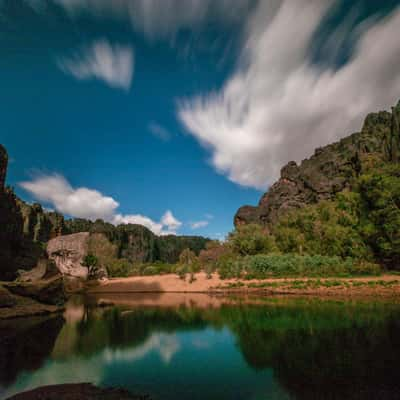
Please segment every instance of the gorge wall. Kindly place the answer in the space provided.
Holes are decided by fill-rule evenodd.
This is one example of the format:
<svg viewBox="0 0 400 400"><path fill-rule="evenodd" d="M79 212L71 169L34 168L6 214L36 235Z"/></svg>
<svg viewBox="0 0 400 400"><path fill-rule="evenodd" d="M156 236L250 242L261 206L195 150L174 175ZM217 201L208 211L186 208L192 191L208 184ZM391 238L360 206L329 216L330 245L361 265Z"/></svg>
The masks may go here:
<svg viewBox="0 0 400 400"><path fill-rule="evenodd" d="M177 262L180 254L185 248L189 248L198 254L206 245L208 239L197 236L157 236L144 226L131 224L115 226L102 220L92 221L81 219L64 219L63 215L56 212L46 212L39 203L28 204L17 197L12 189L5 186L8 163L8 157L6 149L0 143L0 280L12 280L16 278L19 270L30 271L48 258L44 244L55 238L65 235L86 232L91 235L96 234L103 234L117 249L116 258L123 258L135 263L144 263L158 261L170 263Z"/></svg>
<svg viewBox="0 0 400 400"><path fill-rule="evenodd" d="M361 131L353 134L335 143L316 149L314 155L298 164L294 160L290 162L281 169L280 179L270 187L268 191L262 196L257 206L243 206L237 212L234 218L235 226L252 223L267 226L276 222L278 218L289 210L298 208L324 200L333 199L337 193L347 188L351 189L352 182L362 171L362 163L369 157L378 157L385 161L400 162L400 100L396 107L392 107L392 113L385 111L370 114L366 117Z"/></svg>
<svg viewBox="0 0 400 400"><path fill-rule="evenodd" d="M146 263L158 261L169 263L177 263L180 254L184 249L189 248L197 254L204 248L209 239L199 236L181 236L173 235L157 236L150 230L142 225L132 224L123 224L115 226L102 220L91 221L83 219L65 220L66 233L72 234L82 232L89 232L91 235L96 234L103 234L110 242L116 246L117 258L123 258L135 263Z"/></svg>
<svg viewBox="0 0 400 400"><path fill-rule="evenodd" d="M55 212L49 213L43 211L42 207L38 204L29 205L18 198L14 193L12 189L5 186L8 163L8 157L7 152L4 146L0 145L0 224L1 228L0 233L0 280L11 280L17 278L17 270L30 270L38 265L39 260L48 258L41 243L46 242L53 237L63 234L65 230L63 216Z"/></svg>

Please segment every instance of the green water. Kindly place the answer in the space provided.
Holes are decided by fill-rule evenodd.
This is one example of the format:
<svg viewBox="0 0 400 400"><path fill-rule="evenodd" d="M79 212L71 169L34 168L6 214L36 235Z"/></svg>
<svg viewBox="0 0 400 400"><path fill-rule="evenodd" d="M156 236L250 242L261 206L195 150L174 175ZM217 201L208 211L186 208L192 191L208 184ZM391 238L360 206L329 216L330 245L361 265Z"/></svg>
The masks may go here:
<svg viewBox="0 0 400 400"><path fill-rule="evenodd" d="M117 386L129 389L134 393L149 395L154 399L400 399L400 306L392 303L367 302L320 301L315 299L274 299L268 298L251 305L242 301L211 307L199 307L194 300L190 305L172 307L136 305L134 298L130 305L117 305L105 308L94 307L94 299L75 299L69 304L64 317L36 318L0 323L0 398L6 398L14 393L42 385L76 382L92 382L101 386Z"/></svg>

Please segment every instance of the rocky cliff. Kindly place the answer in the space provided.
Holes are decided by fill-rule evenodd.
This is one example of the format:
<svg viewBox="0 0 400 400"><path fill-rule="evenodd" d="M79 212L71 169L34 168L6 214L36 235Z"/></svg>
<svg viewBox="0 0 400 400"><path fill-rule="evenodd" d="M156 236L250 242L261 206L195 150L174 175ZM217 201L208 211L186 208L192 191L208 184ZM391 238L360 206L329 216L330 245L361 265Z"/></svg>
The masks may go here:
<svg viewBox="0 0 400 400"><path fill-rule="evenodd" d="M14 193L12 189L5 186L6 173L7 173L8 156L5 148L0 144L0 224L1 228L0 233L0 280L11 280L17 278L17 270L30 270L38 265L39 260L46 259L46 254L41 243L46 242L53 237L64 233L65 229L63 216L57 213L46 213L39 204L30 205L19 199Z"/></svg>
<svg viewBox="0 0 400 400"><path fill-rule="evenodd" d="M157 236L144 226L131 224L115 226L100 220L94 222L83 219L75 219L65 220L61 214L54 212L45 212L39 203L28 204L17 197L11 188L5 186L8 158L6 149L0 144L0 280L13 280L24 271L34 270L32 274L23 274L26 280L33 276L46 274L48 268L52 267L52 263L46 266L47 255L44 244L50 241L55 246L63 246L64 241L52 241L52 239L60 237L64 235L87 232L92 236L98 233L104 235L117 249L116 257L126 259L134 263L144 263L158 261L175 263L178 259L180 254L185 248L189 248L197 253L204 248L208 240L202 237L192 236ZM61 258L68 259L64 253L61 257L52 257L59 267L62 263ZM50 244L51 253L57 252ZM60 271L64 273L62 266ZM72 264L76 265L75 259Z"/></svg>
<svg viewBox="0 0 400 400"><path fill-rule="evenodd" d="M308 159L303 160L298 166L295 161L290 162L282 168L280 178L262 197L257 206L243 206L237 212L234 218L235 226L252 223L261 224L265 226L275 223L280 216L289 210L298 208L324 200L331 199L339 192L347 188L351 188L352 182L362 171L363 162L370 157L378 157L387 161L400 162L400 100L396 107L392 107L392 113L384 111L369 114L366 118L361 131L353 134L337 142L315 150L314 154Z"/></svg>

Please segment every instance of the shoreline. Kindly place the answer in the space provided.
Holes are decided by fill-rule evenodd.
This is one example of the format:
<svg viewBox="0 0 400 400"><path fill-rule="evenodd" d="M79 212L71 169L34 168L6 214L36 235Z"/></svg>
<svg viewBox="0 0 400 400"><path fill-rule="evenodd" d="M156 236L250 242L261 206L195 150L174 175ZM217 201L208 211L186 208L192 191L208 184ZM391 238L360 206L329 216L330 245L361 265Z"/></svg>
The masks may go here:
<svg viewBox="0 0 400 400"><path fill-rule="evenodd" d="M122 278L113 278L103 282L87 283L85 293L89 295L96 295L141 294L151 293L158 294L168 293L175 294L193 293L206 294L256 294L265 296L272 295L305 295L325 297L385 297L400 298L400 275L386 274L379 276L345 277L320 278L316 277L275 278L246 280L240 279L220 279L216 273L209 280L204 272L195 274L195 279L192 283L188 283L188 278L184 280L180 278L175 274L171 274L148 276L141 276Z"/></svg>

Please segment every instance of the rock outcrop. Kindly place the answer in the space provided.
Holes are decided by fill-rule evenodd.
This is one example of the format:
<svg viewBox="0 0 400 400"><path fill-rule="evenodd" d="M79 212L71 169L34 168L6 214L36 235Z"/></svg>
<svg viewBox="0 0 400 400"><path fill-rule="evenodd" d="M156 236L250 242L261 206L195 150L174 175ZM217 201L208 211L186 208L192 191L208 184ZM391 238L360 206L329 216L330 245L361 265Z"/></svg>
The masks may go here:
<svg viewBox="0 0 400 400"><path fill-rule="evenodd" d="M389 161L398 162L400 157L400 100L396 107L393 107L392 113L384 111L369 114L366 118L361 132L355 133L335 143L317 149L312 157L304 160L298 165L293 161L282 168L280 178L262 197L258 206L243 206L237 212L234 218L235 226L252 223L260 224L267 226L276 222L278 218L289 210L298 208L324 200L331 199L339 192L347 188L351 188L352 182L362 171L362 161L370 156L374 156Z"/></svg>
<svg viewBox="0 0 400 400"><path fill-rule="evenodd" d="M28 296L23 296L12 293L2 285L0 285L0 321L5 320L23 317L41 316L60 312L64 310L63 306L59 304L50 304L42 303Z"/></svg>
<svg viewBox="0 0 400 400"><path fill-rule="evenodd" d="M4 147L0 144L0 259L0 280L13 280L18 276L17 270L30 270L36 267L39 261L46 260L46 254L41 243L46 242L51 238L63 234L65 230L63 215L53 212L49 213L45 212L39 204L30 205L22 201L16 196L11 188L5 187L5 182L7 170L8 155Z"/></svg>
<svg viewBox="0 0 400 400"><path fill-rule="evenodd" d="M86 280L88 277L89 272L87 267L83 266L84 257L88 254L88 241L90 234L87 232L77 233L68 235L60 236L50 240L47 245L47 253L50 259L54 261L61 274L71 277Z"/></svg>
<svg viewBox="0 0 400 400"><path fill-rule="evenodd" d="M65 234L66 232L64 221L64 217L60 214L55 212L45 212L40 204L36 203L31 205L26 203L19 199L16 200L21 213L23 221L23 232L25 237L35 242L40 242L44 243L55 237Z"/></svg>
<svg viewBox="0 0 400 400"><path fill-rule="evenodd" d="M35 282L16 282L4 283L3 287L7 289L10 293L20 296L30 298L44 304L63 305L66 299L64 291L63 280L62 276L59 275L46 280L39 280Z"/></svg>

